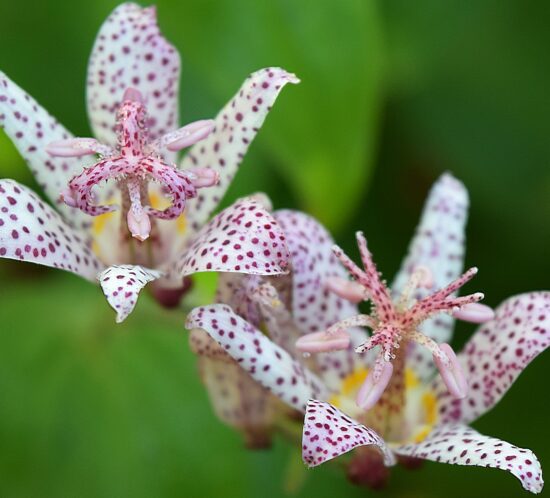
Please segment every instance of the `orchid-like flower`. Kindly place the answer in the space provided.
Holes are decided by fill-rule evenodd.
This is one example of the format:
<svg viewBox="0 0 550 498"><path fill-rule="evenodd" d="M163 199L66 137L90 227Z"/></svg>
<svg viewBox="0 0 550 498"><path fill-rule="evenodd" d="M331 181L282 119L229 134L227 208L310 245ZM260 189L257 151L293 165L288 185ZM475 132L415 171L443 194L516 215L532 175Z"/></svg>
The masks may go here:
<svg viewBox="0 0 550 498"><path fill-rule="evenodd" d="M290 274L275 277L226 273L219 276L216 301L232 307L230 322L234 324L233 313L252 327L263 330L280 349L280 355L288 356L288 352L297 353L294 343L301 336L319 327L328 327L331 323L357 312L356 306L325 289L323 282L331 278L342 278L346 275L333 254L325 249L331 245L332 241L327 231L311 217L302 213L288 210L280 210L273 213L274 218L285 233L291 255ZM199 357L199 367L202 379L209 393L214 410L222 421L242 433L248 447L255 448L264 447L270 444L272 433L279 423L292 416L295 411L294 407L288 407L267 389L253 379L229 351L225 350L225 344L216 342L216 334L210 337L203 329L193 327L195 311L190 315L188 326L192 328L189 338L191 349ZM354 355L352 351L348 353L339 352L321 359L320 367L330 376L336 373L334 367L338 365L333 387L337 387L338 374L343 376L353 373L347 366ZM219 313L221 304L216 304L211 308L215 314ZM319 395L326 388L318 381ZM253 345L259 350L261 346L253 341ZM264 373L271 369L265 364ZM213 328L217 330L214 316ZM217 334L226 335L222 329Z"/></svg>
<svg viewBox="0 0 550 498"><path fill-rule="evenodd" d="M153 281L156 296L167 304L184 291L185 276L202 271L239 272L255 274L284 274L287 252L283 234L269 213L254 199L243 199L225 210L207 223L230 183L245 153L281 90L288 83L298 83L297 77L279 68L264 69L252 74L214 120L201 120L177 129L180 64L179 54L159 32L154 7L142 8L128 2L116 8L100 29L90 59L87 82L87 107L95 138L75 138L16 84L0 72L0 124L23 156L48 198L56 204L57 212L43 202L32 191L12 180L0 180L0 256L68 270L92 281L98 280L120 323L135 307L138 294L146 283ZM176 152L197 142L177 167Z"/></svg>
<svg viewBox="0 0 550 498"><path fill-rule="evenodd" d="M287 347L272 335L273 324L269 329L271 339L225 303L195 308L188 317L187 328L205 330L255 381L293 409L303 413L302 456L306 465L314 467L353 450L347 462L348 475L355 482L379 486L386 480L389 467L400 461L405 464L422 459L455 464L501 468L516 476L526 490L538 494L543 486L540 464L531 451L479 433L467 425L492 408L502 397L522 371L550 342L550 292L536 292L515 296L505 301L494 312L476 303L482 296L475 294L461 298L452 295L471 276L472 270L461 277L468 193L459 181L445 174L432 189L407 256L390 292L379 277L362 236L358 238L365 271L361 270L327 239L322 240L307 237L307 228L295 226L293 231L283 224L291 251L291 310L279 323L277 334L291 339L290 329L308 333ZM451 338L454 316L483 323L458 356L446 344ZM348 307L366 298L374 305L369 315L361 315L355 310L347 314L326 304L331 297ZM353 274L355 281L345 281L333 268L335 261L317 273L318 262L328 262L333 248L335 254ZM370 328L369 337L360 326ZM434 377L437 368L442 375Z"/></svg>

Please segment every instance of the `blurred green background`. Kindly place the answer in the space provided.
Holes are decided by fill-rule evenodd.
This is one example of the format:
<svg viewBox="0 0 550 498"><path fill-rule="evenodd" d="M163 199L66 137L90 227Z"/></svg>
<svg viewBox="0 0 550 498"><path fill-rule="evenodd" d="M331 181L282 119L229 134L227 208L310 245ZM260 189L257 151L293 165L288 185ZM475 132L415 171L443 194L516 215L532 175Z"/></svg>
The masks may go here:
<svg viewBox="0 0 550 498"><path fill-rule="evenodd" d="M542 1L334 0L162 0L157 2L162 31L182 52L182 122L214 115L253 69L279 64L302 77L301 85L285 89L243 164L225 202L259 189L268 192L277 207L293 207L309 211L328 226L340 244L353 251L353 231L364 229L381 270L389 277L397 270L430 185L444 171L449 170L468 185L472 205L468 233L467 264L481 267L474 288L485 291L487 304L494 305L513 294L547 287L549 273L550 163L550 64L550 3ZM163 312L144 294L132 316L119 326L99 290L73 276L39 267L1 260L0 265L0 497L5 498L91 498L215 496L233 497L284 496L289 462L298 459L297 450L278 441L272 451L246 452L238 435L216 421L196 373L195 359L188 350L183 311ZM32 4L3 0L0 4L0 67L77 135L90 135L84 108L84 83L87 60L97 29L117 2L56 0ZM477 430L535 450L545 468L550 465L550 408L547 403L550 356L536 359L497 408L474 424ZM513 477L501 471L433 464L416 471L395 470L383 497L527 496ZM304 484L296 496L363 496L372 492L351 486L337 468L327 466L304 473ZM10 141L0 132L0 175L35 185ZM474 329L461 324L454 343L461 345Z"/></svg>

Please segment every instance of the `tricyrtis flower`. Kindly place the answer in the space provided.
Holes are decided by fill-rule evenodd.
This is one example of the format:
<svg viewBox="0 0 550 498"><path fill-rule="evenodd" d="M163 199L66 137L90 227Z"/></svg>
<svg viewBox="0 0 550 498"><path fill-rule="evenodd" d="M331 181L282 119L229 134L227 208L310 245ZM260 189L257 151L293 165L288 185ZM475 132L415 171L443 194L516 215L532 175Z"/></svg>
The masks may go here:
<svg viewBox="0 0 550 498"><path fill-rule="evenodd" d="M155 280L156 295L173 297L183 290L182 278L192 273L202 271L221 271L257 274L277 274L283 272L287 255L282 233L269 213L254 199L241 200L207 223L230 183L245 153L285 83L298 81L295 76L277 68L264 69L251 75L214 120L202 120L177 129L180 62L179 54L162 36L157 25L155 9L124 3L115 10L100 29L89 63L87 83L87 107L95 138L75 138L29 96L4 75L0 73L0 124L24 157L49 199L56 204L57 212L41 201L33 192L11 180L0 180L0 256L28 261L69 270L92 281L98 278L111 305L117 312L117 321L122 321L134 307L138 292L148 282ZM199 141L179 164L175 165L177 151Z"/></svg>
<svg viewBox="0 0 550 498"><path fill-rule="evenodd" d="M530 361L549 345L550 292L538 292L511 297L496 309L493 317L485 322L456 357L450 348L439 346L450 340L453 317L449 314L435 316L422 323L412 320L415 329L403 329L389 341L373 341L388 313L392 327L403 326L404 317L420 303L432 303L425 310L445 310L472 321L484 321L492 315L487 308L472 307L470 302L479 299L476 295L465 298L452 297L447 282L457 280L462 283L463 240L467 206L467 193L461 184L447 174L439 180L430 193L419 227L390 293L379 278L361 241L366 272L356 273L357 281L351 282L337 278L325 279L325 285L339 297L344 295L356 301L385 293L387 299L373 310L368 318L356 319L357 312L349 313L351 320L342 322L342 314L316 305L325 288L317 286L310 294L311 308L302 300L302 314L308 314L314 336L306 336L286 350L268 339L259 329L238 315L227 305L218 304L195 309L188 318L188 327L203 329L254 379L289 406L305 414L302 443L303 460L310 468L353 450L346 462L349 477L356 482L379 486L386 480L389 467L399 460L406 463L421 459L466 465L488 466L507 470L520 479L524 489L539 493L543 484L539 461L531 451L482 435L466 425L495 405ZM348 346L344 351L299 355L295 348L304 350L304 343L322 350ZM364 349L365 344L379 347L381 355L352 353L355 348ZM343 334L342 326L366 325L374 332L369 336L356 327ZM428 345L436 360L435 364L417 346L418 342ZM331 247L315 244L315 249L330 254ZM348 268L356 268L347 258L343 258ZM434 378L435 366L444 372ZM292 274L299 269L292 258ZM375 372L380 363L381 376L376 379ZM294 282L292 289L297 292L300 287ZM438 355L442 349L448 361ZM309 269L315 275L313 264Z"/></svg>
<svg viewBox="0 0 550 498"><path fill-rule="evenodd" d="M288 351L295 353L294 344L297 338L319 327L327 327L334 321L357 312L357 307L325 289L322 282L332 277L343 277L345 273L330 250L332 240L326 230L312 218L302 213L282 209L272 214L285 233L291 255L290 274L277 277L221 273L216 302L230 306L232 310L229 319L233 323L233 312L253 328L261 328L278 347L278 354L288 357ZM283 420L292 417L295 410L286 406L274 395L255 381L241 363L232 358L231 351L226 352L224 344L216 342L218 334L224 336L225 332L214 323L216 334L211 338L203 329L195 328L190 333L191 348L198 355L201 376L208 390L214 409L221 420L242 432L249 447L263 447L269 444L272 431ZM353 352L339 352L314 363L329 376L351 374L349 359L353 360ZM316 383L319 395L326 389L319 379ZM263 346L252 338L251 346L259 351ZM195 312L189 318L188 327L193 328ZM300 365L296 364L297 376L305 372ZM217 313L221 311L220 305L214 305L213 309ZM270 371L269 364L263 367L265 375ZM264 336L257 341L267 340Z"/></svg>

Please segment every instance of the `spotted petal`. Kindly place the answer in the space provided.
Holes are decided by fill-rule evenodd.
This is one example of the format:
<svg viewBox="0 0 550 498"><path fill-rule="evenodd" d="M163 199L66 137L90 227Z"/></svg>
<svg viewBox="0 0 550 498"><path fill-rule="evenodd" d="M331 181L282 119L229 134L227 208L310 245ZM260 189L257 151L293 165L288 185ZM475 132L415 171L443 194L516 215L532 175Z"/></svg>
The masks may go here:
<svg viewBox="0 0 550 498"><path fill-rule="evenodd" d="M280 210L273 215L285 233L292 261L293 290L293 298L292 309L294 318L304 334L326 329L339 320L358 313L357 307L326 288L326 281L331 277L347 278L347 274L334 255L332 249L334 242L332 238L325 228L312 217L298 211Z"/></svg>
<svg viewBox="0 0 550 498"><path fill-rule="evenodd" d="M180 277L203 271L238 272L259 275L273 275L285 273L289 257L284 234L274 219L257 201L244 198L223 211L207 224L196 237L191 246L185 250L172 264L169 269L170 274Z"/></svg>
<svg viewBox="0 0 550 498"><path fill-rule="evenodd" d="M0 72L0 126L10 138L26 162L37 181L48 197L71 225L77 228L89 228L91 221L90 217L78 210L71 208L60 201L59 196L66 187L71 177L78 173L86 163L86 159L80 158L52 157L46 151L46 147L50 142L71 138L71 134L31 97L7 77L4 73ZM92 161L88 159L88 164Z"/></svg>
<svg viewBox="0 0 550 498"><path fill-rule="evenodd" d="M230 426L242 431L247 439L248 444L255 447L269 443L269 433L274 419L276 398L258 383L254 381L224 349L204 331L200 329L193 329L190 335L190 343L192 351L199 356L199 367L202 380L207 389L211 403L218 418Z"/></svg>
<svg viewBox="0 0 550 498"><path fill-rule="evenodd" d="M438 378L433 381L439 399L438 405L441 419L446 422L459 422L468 423L488 411L498 402L529 363L550 345L550 292L534 292L510 298L497 308L495 318L479 328L458 357L468 378L469 394L467 398L458 400L452 398Z"/></svg>
<svg viewBox="0 0 550 498"><path fill-rule="evenodd" d="M249 146L265 119L270 109L283 87L288 83L299 83L298 79L293 75L280 68L267 68L256 72L249 76L239 91L220 112L216 117L214 130L206 139L195 145L185 157L181 165L184 170L193 167L211 167L220 173L219 185L203 190L189 205L187 216L190 229L194 231L199 230L215 209L231 182Z"/></svg>
<svg viewBox="0 0 550 498"><path fill-rule="evenodd" d="M240 365L254 379L291 407L304 412L309 397L325 397L327 393L321 381L312 373L295 360L283 349L272 342L262 333L232 311L227 305L215 304L209 306L196 308L189 314L186 324L187 329L203 329L227 351Z"/></svg>
<svg viewBox="0 0 550 498"><path fill-rule="evenodd" d="M395 459L391 451L386 445L383 439L373 430L348 417L342 412L329 403L312 399L308 401L304 422L302 444L302 457L305 464L311 468L344 454L359 446L374 445L379 448L384 458L385 465L390 466L395 464Z"/></svg>
<svg viewBox="0 0 550 498"><path fill-rule="evenodd" d="M90 250L83 239L81 233L68 226L57 212L56 212L29 189L12 180L0 180L0 257L32 262L73 272L89 280L94 280L97 273L103 266Z"/></svg>
<svg viewBox="0 0 550 498"><path fill-rule="evenodd" d="M398 296L403 290L413 271L419 267L428 268L432 275L434 284L432 289L420 289L415 297L422 298L435 290L443 288L450 282L458 278L463 269L465 230L468 206L468 194L463 184L449 174L444 174L431 189L423 211L419 225L409 247L408 253L392 286L394 297ZM421 324L420 328L422 332L440 343L448 342L451 337L454 320L451 316L441 314ZM434 365L430 352L424 348L412 347L411 354L413 358L415 369L421 378L427 379L434 373Z"/></svg>
<svg viewBox="0 0 550 498"><path fill-rule="evenodd" d="M115 265L106 269L98 275L98 279L105 295L110 305L117 312L116 322L120 323L132 312L136 304L139 293L146 284L161 277L161 273L157 271L148 269L141 266L125 265Z"/></svg>
<svg viewBox="0 0 550 498"><path fill-rule="evenodd" d="M540 493L543 486L542 472L538 459L530 450L519 448L507 442L483 435L464 425L452 424L439 426L424 440L420 443L403 446L394 449L395 453L405 456L460 465L470 465L496 468L509 471L520 480L523 488L533 493Z"/></svg>
<svg viewBox="0 0 550 498"><path fill-rule="evenodd" d="M292 306L293 318L303 334L324 330L338 321L358 314L357 306L329 291L326 286L327 280L331 277L347 278L347 273L336 258L332 250L334 241L324 227L313 218L303 213L289 210L280 210L273 214L285 234L291 257L292 287ZM319 365L325 380L329 385L336 387L342 378L356 369L362 357L354 353L354 347L365 340L360 330L350 330L350 334L359 336L356 341L352 341L348 350L316 355L315 359Z"/></svg>
<svg viewBox="0 0 550 498"><path fill-rule="evenodd" d="M87 105L92 128L96 137L103 143L115 144L116 138L114 131L116 110L126 89L131 87L139 90L145 99L150 119L148 126L150 136L153 140L178 127L180 57L176 50L161 34L157 24L155 7L142 8L134 3L124 3L115 9L101 27L95 42L89 62L87 82Z"/></svg>

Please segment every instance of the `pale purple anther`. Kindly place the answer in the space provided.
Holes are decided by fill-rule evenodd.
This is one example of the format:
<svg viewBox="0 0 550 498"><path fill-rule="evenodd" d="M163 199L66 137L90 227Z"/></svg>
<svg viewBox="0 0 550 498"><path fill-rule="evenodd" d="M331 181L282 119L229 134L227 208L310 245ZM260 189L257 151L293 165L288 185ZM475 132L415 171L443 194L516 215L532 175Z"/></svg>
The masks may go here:
<svg viewBox="0 0 550 498"><path fill-rule="evenodd" d="M365 288L357 282L348 280L340 277L335 276L327 279L325 284L326 288L340 297L352 303L359 303L365 299Z"/></svg>
<svg viewBox="0 0 550 498"><path fill-rule="evenodd" d="M455 353L449 344L440 344L438 352L434 353L433 358L443 381L448 390L455 399L462 399L466 397L468 393L468 385L465 374L462 367L459 362Z"/></svg>
<svg viewBox="0 0 550 498"><path fill-rule="evenodd" d="M302 352L309 353L329 352L333 351L344 350L348 348L350 344L350 335L344 330L340 330L332 334L328 334L324 331L316 332L304 335L297 340L295 344L297 350Z"/></svg>
<svg viewBox="0 0 550 498"><path fill-rule="evenodd" d="M453 317L468 322L480 324L485 323L493 319L495 315L494 310L490 307L486 305L479 303L472 303L465 305L452 313Z"/></svg>
<svg viewBox="0 0 550 498"><path fill-rule="evenodd" d="M91 154L98 154L104 156L114 154L114 149L107 145L102 144L94 138L72 138L51 142L46 147L46 152L53 157L79 157Z"/></svg>
<svg viewBox="0 0 550 498"><path fill-rule="evenodd" d="M382 359L381 361L377 361L373 370L367 377L362 386L359 390L356 397L356 404L362 409L366 411L374 407L383 394L391 379L393 372L393 364Z"/></svg>
<svg viewBox="0 0 550 498"><path fill-rule="evenodd" d="M115 205L105 206L97 206L92 199L92 188L102 182L114 179L122 192L122 209L125 211L128 227L133 237L141 241L148 239L151 229L150 215L162 219L175 219L183 213L187 199L196 197L197 189L215 185L219 179L218 173L203 167L182 171L162 159L164 147L172 152L187 147L205 138L213 129L213 120L201 120L167 134L155 141L149 143L145 101L141 93L136 89L128 88L118 109L116 122L117 146L112 148L90 138L76 138L54 142L47 147L47 151L51 156L78 157L90 154L100 154L101 160L70 180L68 188L61 193L61 199L71 207L76 207L93 217L116 209ZM172 200L171 206L161 211L151 207L148 195L148 185L150 181L159 182Z"/></svg>
<svg viewBox="0 0 550 498"><path fill-rule="evenodd" d="M177 151L190 146L199 141L204 139L213 131L215 124L214 120L200 120L189 124L173 132L164 135L159 141L159 146L163 146L165 144L166 148L171 151Z"/></svg>

